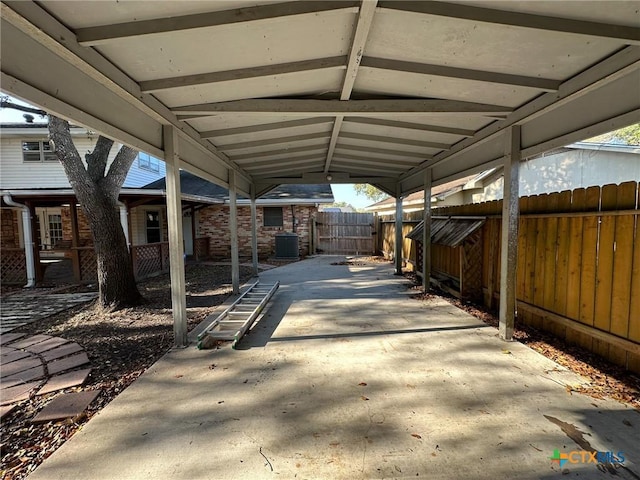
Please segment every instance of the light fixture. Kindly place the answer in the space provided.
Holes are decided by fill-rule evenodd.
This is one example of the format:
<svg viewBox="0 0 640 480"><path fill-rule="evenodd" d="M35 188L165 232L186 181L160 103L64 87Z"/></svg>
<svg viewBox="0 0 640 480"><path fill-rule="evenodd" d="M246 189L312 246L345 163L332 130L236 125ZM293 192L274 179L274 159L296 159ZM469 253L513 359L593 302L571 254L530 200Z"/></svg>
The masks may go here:
<svg viewBox="0 0 640 480"><path fill-rule="evenodd" d="M326 179L328 180L326 181L331 181L333 178L331 174L327 174Z"/></svg>

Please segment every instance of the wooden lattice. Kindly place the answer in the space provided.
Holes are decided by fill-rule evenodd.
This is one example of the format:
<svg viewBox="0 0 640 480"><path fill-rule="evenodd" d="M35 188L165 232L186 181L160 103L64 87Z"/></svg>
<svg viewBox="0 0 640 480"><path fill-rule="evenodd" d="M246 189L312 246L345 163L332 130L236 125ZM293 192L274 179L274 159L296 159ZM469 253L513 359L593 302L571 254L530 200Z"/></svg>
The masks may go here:
<svg viewBox="0 0 640 480"><path fill-rule="evenodd" d="M81 278L82 281L95 281L97 278L97 259L96 254L93 248L79 248L78 251L79 255Z"/></svg>
<svg viewBox="0 0 640 480"><path fill-rule="evenodd" d="M168 271L169 265L169 248L167 242L138 245L131 248L133 267L136 279L141 279L157 273Z"/></svg>
<svg viewBox="0 0 640 480"><path fill-rule="evenodd" d="M26 282L26 263L24 249L3 248L2 251L0 266L0 281L4 284L22 284Z"/></svg>
<svg viewBox="0 0 640 480"><path fill-rule="evenodd" d="M194 249L195 259L198 260L209 258L209 244L210 240L209 237L203 237L201 238L197 238L194 243Z"/></svg>
<svg viewBox="0 0 640 480"><path fill-rule="evenodd" d="M481 231L478 230L466 238L461 249L461 297L466 300L479 301L482 299L482 262L483 258L482 239Z"/></svg>

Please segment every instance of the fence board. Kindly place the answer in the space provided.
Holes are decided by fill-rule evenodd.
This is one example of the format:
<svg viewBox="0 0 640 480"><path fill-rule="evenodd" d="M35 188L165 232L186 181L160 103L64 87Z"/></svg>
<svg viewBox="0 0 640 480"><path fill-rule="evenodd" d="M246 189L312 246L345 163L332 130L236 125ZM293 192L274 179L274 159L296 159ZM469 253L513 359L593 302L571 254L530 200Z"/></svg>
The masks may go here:
<svg viewBox="0 0 640 480"><path fill-rule="evenodd" d="M558 218L557 245L556 290L553 311L563 316L566 316L566 311L567 291L565 287L568 281L568 259L569 251L570 219L567 217ZM558 210L562 212L568 212L571 207L571 191L564 191L559 193L558 204ZM550 324L547 328L560 337L565 338L566 328L559 327L554 324Z"/></svg>
<svg viewBox="0 0 640 480"><path fill-rule="evenodd" d="M543 301L541 306L547 310L553 311L555 304L556 272L558 218L546 218L545 225L546 232L545 245L545 266L546 278L543 291ZM553 211L557 210L560 197L560 193L554 193L549 195L547 199L548 203L548 210Z"/></svg>
<svg viewBox="0 0 640 480"><path fill-rule="evenodd" d="M374 255L374 227L375 223L373 214L369 213L334 212L318 212L316 216L315 229L316 237L313 242L318 253L328 254L355 255Z"/></svg>
<svg viewBox="0 0 640 480"><path fill-rule="evenodd" d="M599 224L598 217L593 216L583 218L583 225L582 262L582 269L580 289L580 304L579 321L584 324L594 326L594 317L595 301L594 294L596 287L596 269L598 234L598 228ZM597 211L599 207L601 191L599 186L587 188L585 195L585 209L589 211Z"/></svg>
<svg viewBox="0 0 640 480"><path fill-rule="evenodd" d="M583 217L572 217L570 220L570 238L569 242L568 267L567 296L566 317L575 320L579 320L580 316L580 305L582 262L583 236ZM571 212L581 212L585 210L586 206L586 191L583 187L572 191L572 197ZM592 338L574 329L567 329L566 337L568 341L581 345L587 348L592 348Z"/></svg>
<svg viewBox="0 0 640 480"><path fill-rule="evenodd" d="M632 277L629 322L629 331L627 337L630 341L640 342L640 215L634 215L635 221L635 240L634 245ZM627 360L627 368L635 372L640 372L640 355L628 353ZM637 194L637 208L640 208L640 185Z"/></svg>
<svg viewBox="0 0 640 480"><path fill-rule="evenodd" d="M535 230L536 234L535 241L535 255L534 268L532 282L532 299L534 304L539 305L543 303L544 295L544 285L546 280L545 263L546 224L546 218L538 218L536 219L530 219L535 221ZM548 200L548 194L535 196L532 207L537 211L542 211L546 208L546 204ZM532 316L532 325L538 328L542 326L542 317L534 313Z"/></svg>

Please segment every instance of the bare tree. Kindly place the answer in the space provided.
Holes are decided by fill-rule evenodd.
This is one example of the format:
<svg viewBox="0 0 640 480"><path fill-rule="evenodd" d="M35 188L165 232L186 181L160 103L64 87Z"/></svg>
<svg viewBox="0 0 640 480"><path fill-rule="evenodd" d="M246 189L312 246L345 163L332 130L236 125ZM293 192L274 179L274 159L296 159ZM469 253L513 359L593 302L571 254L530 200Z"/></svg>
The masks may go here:
<svg viewBox="0 0 640 480"><path fill-rule="evenodd" d="M49 134L59 160L88 220L92 234L97 260L97 272L99 288L99 303L102 307L118 309L139 304L142 298L137 288L125 236L120 222L117 205L119 193L132 163L139 153L132 148L122 145L109 169L106 168L109 154L113 145L113 141L100 135L93 151L85 156L86 168L72 140L68 122L49 114Z"/></svg>

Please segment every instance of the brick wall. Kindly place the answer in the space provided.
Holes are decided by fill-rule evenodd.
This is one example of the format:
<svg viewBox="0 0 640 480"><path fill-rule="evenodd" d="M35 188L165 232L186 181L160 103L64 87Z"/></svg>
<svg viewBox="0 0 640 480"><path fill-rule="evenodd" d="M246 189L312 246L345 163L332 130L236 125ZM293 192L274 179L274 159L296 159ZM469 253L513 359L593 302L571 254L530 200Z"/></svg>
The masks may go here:
<svg viewBox="0 0 640 480"><path fill-rule="evenodd" d="M230 258L229 206L210 206L199 211L199 220L197 230L197 237L210 236L210 255L215 258ZM261 259L275 256L275 234L293 231L293 218L291 206L283 206L283 227L263 227L263 208L257 207L257 221L258 255ZM309 243L310 221L311 215L318 210L313 206L295 206L293 213L297 220L296 232L299 236L299 243L300 255L304 257L309 254ZM249 206L238 206L238 233L239 257L251 258L251 218Z"/></svg>
<svg viewBox="0 0 640 480"><path fill-rule="evenodd" d="M82 208L78 206L77 211L79 235L79 240L92 241L92 236L88 221ZM63 239L71 241L72 239L71 212L70 207L61 207L61 213L63 233Z"/></svg>
<svg viewBox="0 0 640 480"><path fill-rule="evenodd" d="M0 248L20 248L19 239L18 220L19 212L11 209L4 209L0 209Z"/></svg>

